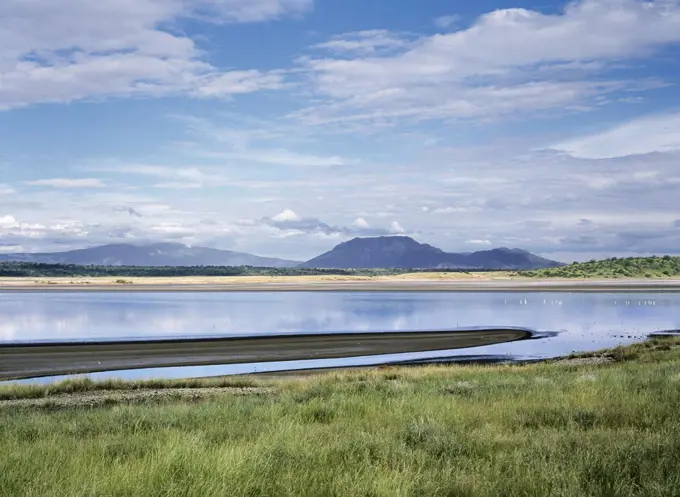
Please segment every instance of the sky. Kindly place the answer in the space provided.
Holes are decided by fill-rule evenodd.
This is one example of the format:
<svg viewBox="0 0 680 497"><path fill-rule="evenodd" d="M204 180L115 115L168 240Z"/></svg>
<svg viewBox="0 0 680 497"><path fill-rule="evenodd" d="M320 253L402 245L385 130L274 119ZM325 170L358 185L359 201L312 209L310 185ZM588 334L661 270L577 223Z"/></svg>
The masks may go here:
<svg viewBox="0 0 680 497"><path fill-rule="evenodd" d="M614 256L680 253L680 0L579 0L571 2L504 0L99 0L3 0L0 4L0 253L60 251L109 243L174 242L305 260L355 236L406 235L449 251L465 252L503 246L521 248L564 262Z"/></svg>

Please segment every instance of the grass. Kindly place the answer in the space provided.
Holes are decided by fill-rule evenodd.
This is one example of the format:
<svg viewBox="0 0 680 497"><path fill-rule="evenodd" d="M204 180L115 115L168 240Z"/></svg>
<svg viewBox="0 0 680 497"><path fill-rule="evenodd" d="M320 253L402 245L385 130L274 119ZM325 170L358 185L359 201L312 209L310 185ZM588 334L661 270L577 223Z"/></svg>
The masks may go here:
<svg viewBox="0 0 680 497"><path fill-rule="evenodd" d="M85 376L56 383L40 385L41 384L32 385L9 383L5 385L0 385L0 401L36 398L44 398L56 395L104 391L111 391L153 389L203 388L241 388L258 386L262 383L251 378L240 376L200 379L149 380L137 381L129 381L114 379L96 382Z"/></svg>
<svg viewBox="0 0 680 497"><path fill-rule="evenodd" d="M353 371L275 381L272 395L213 397L200 403L174 402L146 405L62 409L54 412L0 408L0 496L223 496L599 496L680 496L680 340L671 337L614 351L619 362L598 367L551 363L518 366L434 366ZM47 397L62 392L150 387L138 383L110 382L105 386L81 381L68 387L11 387L13 398L36 394L37 388ZM194 380L182 386L206 386L205 380ZM7 385L0 392L6 397Z"/></svg>

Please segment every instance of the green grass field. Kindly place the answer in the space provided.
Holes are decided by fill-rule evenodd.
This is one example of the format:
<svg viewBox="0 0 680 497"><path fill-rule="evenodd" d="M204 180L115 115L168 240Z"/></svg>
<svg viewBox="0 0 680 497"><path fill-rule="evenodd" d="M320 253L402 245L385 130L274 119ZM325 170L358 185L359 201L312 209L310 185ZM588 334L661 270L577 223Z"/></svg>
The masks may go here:
<svg viewBox="0 0 680 497"><path fill-rule="evenodd" d="M548 363L520 366L433 366L352 371L283 380L219 380L142 384L75 382L55 387L0 387L0 461L0 495L5 496L459 496L680 496L680 339L659 339L608 353L617 362L599 365ZM113 397L101 407L61 407L49 400L86 393L105 396L128 389L141 390L165 386L192 388L214 387L253 388L254 393L237 396L225 393L203 399L169 398L130 405ZM20 403L28 400L44 400L39 408Z"/></svg>

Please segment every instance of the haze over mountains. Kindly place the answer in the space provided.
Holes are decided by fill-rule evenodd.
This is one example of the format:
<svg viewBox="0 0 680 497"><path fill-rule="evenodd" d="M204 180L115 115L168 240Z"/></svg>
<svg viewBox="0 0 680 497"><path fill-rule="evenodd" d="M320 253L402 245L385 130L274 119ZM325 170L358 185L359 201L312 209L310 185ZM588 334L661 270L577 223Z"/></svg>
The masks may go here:
<svg viewBox="0 0 680 497"><path fill-rule="evenodd" d="M341 269L362 268L372 268L469 269L535 269L561 266L561 263L543 258L526 251L518 249L500 248L469 253L449 253L427 244L422 244L407 236L385 236L372 238L356 238L340 244L331 250L306 262L258 256L245 253L201 247L192 247L175 243L159 243L146 245L114 244L64 252L7 254L0 255L0 261L13 261L61 264L126 266L235 266L333 268Z"/></svg>

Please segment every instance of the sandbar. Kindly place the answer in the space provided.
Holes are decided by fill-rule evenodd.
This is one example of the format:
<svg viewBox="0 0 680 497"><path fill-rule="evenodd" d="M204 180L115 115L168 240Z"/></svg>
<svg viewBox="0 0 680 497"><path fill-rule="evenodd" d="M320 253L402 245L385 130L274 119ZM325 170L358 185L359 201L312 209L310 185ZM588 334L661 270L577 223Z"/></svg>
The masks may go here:
<svg viewBox="0 0 680 497"><path fill-rule="evenodd" d="M660 279L584 279L530 278L515 276L500 272L483 273L413 273L389 276L283 276L179 277L97 277L36 279L32 278L0 278L0 292L45 292L50 291L65 292L112 291L135 292L316 292L326 291L337 292L357 291L364 292L414 292L423 291L446 292L524 292L528 291L555 292L680 292L680 278Z"/></svg>
<svg viewBox="0 0 680 497"><path fill-rule="evenodd" d="M466 348L531 339L535 337L530 329L506 327L477 329L412 332L367 332L245 336L236 337L174 338L145 340L46 342L13 342L0 343L0 380L133 369L180 366L219 365L283 361L344 358L388 354L422 352Z"/></svg>

